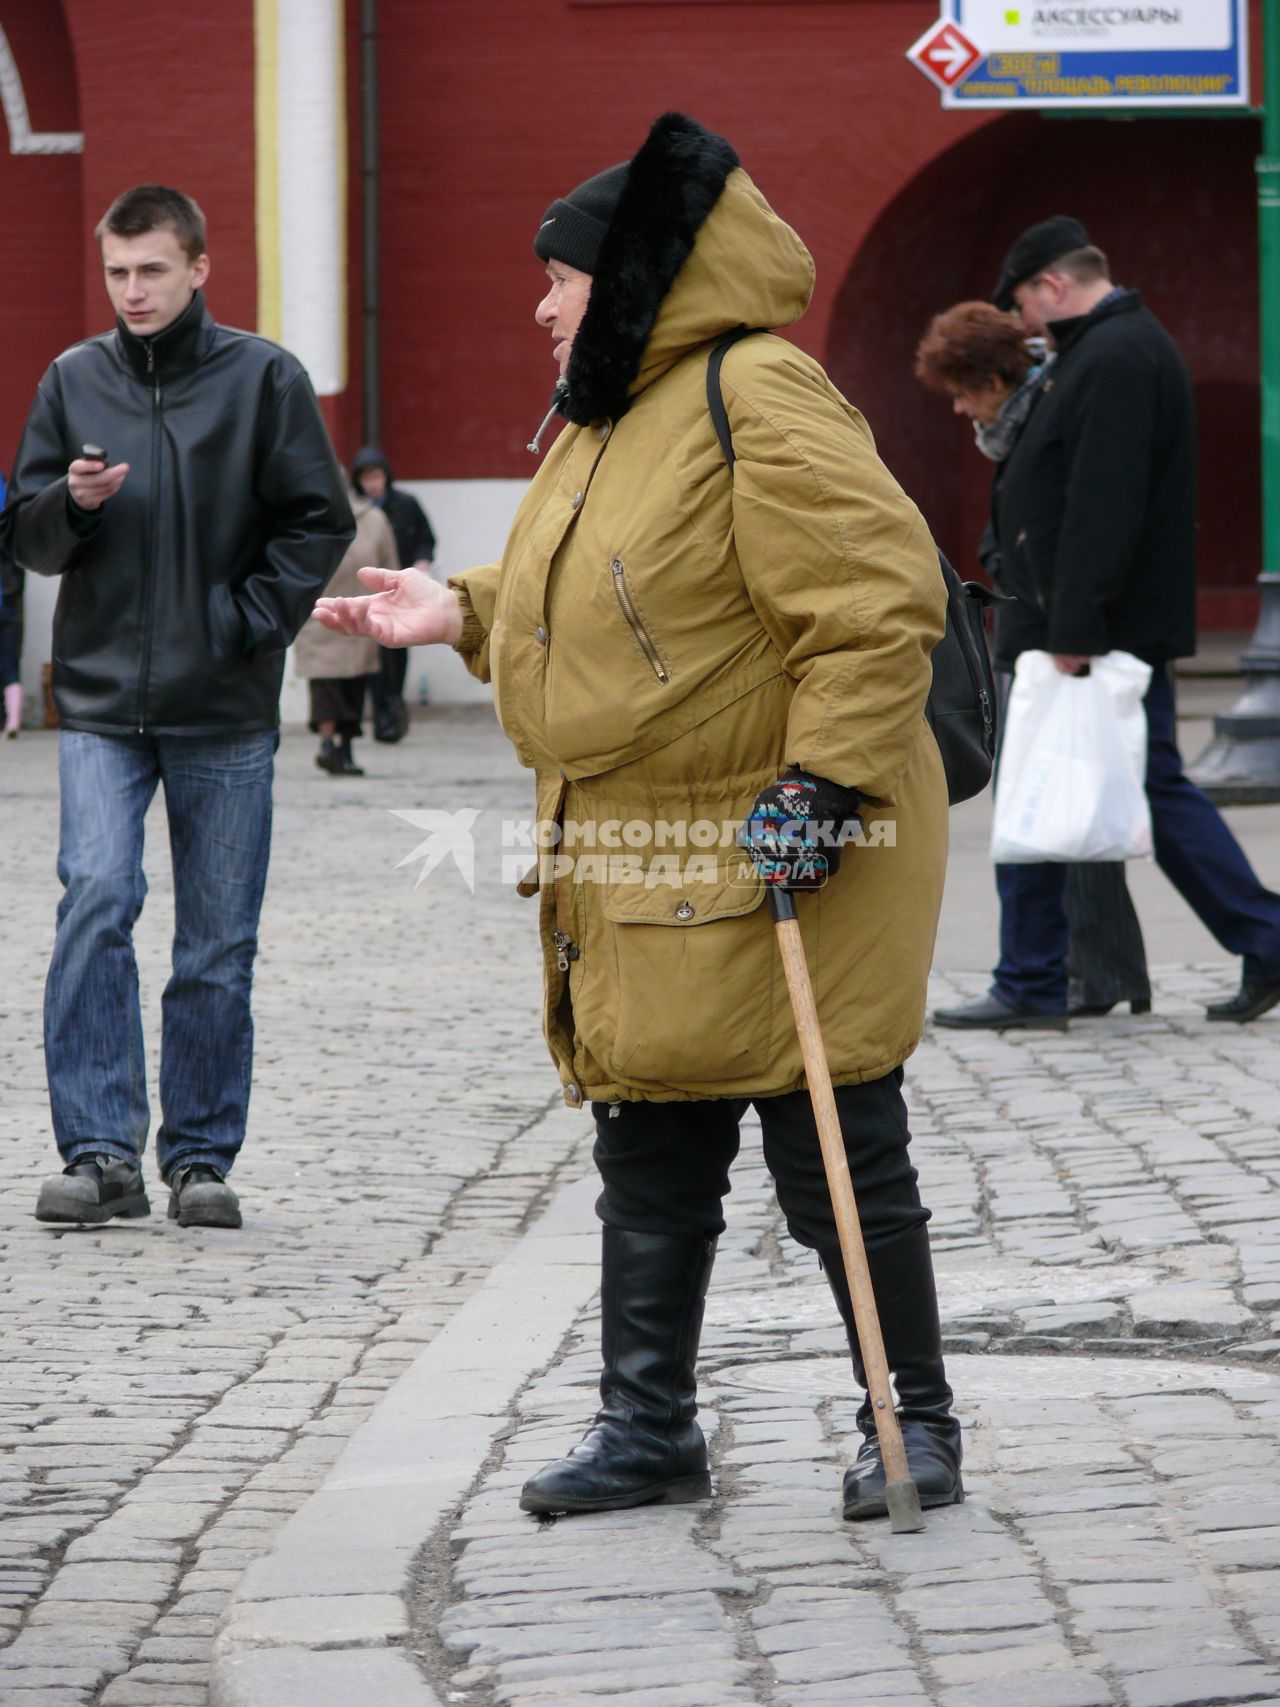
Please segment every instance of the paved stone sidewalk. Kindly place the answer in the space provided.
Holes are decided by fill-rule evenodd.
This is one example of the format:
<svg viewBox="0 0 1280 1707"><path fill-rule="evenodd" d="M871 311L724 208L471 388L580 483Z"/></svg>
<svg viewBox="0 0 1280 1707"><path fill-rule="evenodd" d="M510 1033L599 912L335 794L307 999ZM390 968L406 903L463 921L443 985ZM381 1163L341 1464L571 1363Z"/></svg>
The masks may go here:
<svg viewBox="0 0 1280 1707"><path fill-rule="evenodd" d="M256 1077L249 1138L236 1177L247 1219L242 1233L178 1229L151 1164L153 1216L92 1230L49 1229L31 1218L39 1179L56 1167L39 1053L41 993L56 906L56 738L29 734L0 751L4 863L0 993L0 1131L6 1178L0 1226L0 1701L7 1707L181 1707L206 1701L210 1639L235 1583L322 1480L354 1429L516 1241L565 1173L581 1173L588 1121L564 1112L536 1027L538 964L530 907L502 882L496 851L502 818L529 816L529 788L488 713L432 714L397 748L362 744L365 780L330 779L312 766L313 738L290 732L279 753L275 841L258 972ZM395 869L424 836L390 810L457 809L485 806L476 898L452 867L415 889L415 868ZM137 930L148 1038L155 1043L173 914L162 809L148 820L150 896Z"/></svg>
<svg viewBox="0 0 1280 1707"><path fill-rule="evenodd" d="M451 1559L422 1577L414 1645L442 1701L566 1706L618 1697L637 1707L921 1702L950 1707L1166 1707L1280 1700L1280 1142L1280 1024L1225 1030L1200 1020L1198 998L1219 967L1158 969L1155 1017L1077 1023L1068 1036L931 1034L908 1071L918 1160L930 1204L951 1376L966 1425L966 1504L928 1515L925 1535L892 1536L885 1525L840 1522L839 1482L854 1446L852 1382L823 1281L782 1232L756 1142L744 1146L712 1291L701 1363L704 1421L712 1433L718 1492L709 1506L536 1522L514 1508L521 1479L575 1439L592 1406L598 1323L581 1319L555 1364L518 1396L509 1436L450 1531ZM937 980L939 998L976 993L981 979Z"/></svg>
<svg viewBox="0 0 1280 1707"><path fill-rule="evenodd" d="M930 1516L923 1537L839 1521L839 1482L851 1449L853 1393L822 1279L781 1231L753 1132L747 1133L712 1293L701 1369L718 1489L710 1505L538 1524L513 1507L524 1474L575 1440L591 1410L597 1343L588 1123L560 1107L537 1034L533 920L500 873L501 820L528 817L528 787L486 714L432 716L401 749L369 748L364 782L319 777L305 736L285 738L257 1005L260 1043L251 1135L237 1178L248 1216L243 1234L183 1232L163 1216L81 1233L39 1228L29 1212L52 1156L38 1053L40 992L55 900L53 742L29 736L0 753L6 868L0 1119L9 1187L0 1206L0 1643L3 1707L425 1707L624 1699L635 1706L921 1701L948 1707L1186 1707L1280 1699L1280 1017L1241 1030L1206 1025L1200 998L1231 981L1227 964L1157 966L1155 1015L1078 1023L1067 1036L930 1034L908 1070L918 1160L930 1204L952 1372L966 1426L968 1503ZM388 811L481 807L477 896L449 869L416 888L406 858L424 834ZM150 900L139 931L149 1035L156 1035L170 908L157 814ZM976 993L983 978L938 977L935 1000Z"/></svg>

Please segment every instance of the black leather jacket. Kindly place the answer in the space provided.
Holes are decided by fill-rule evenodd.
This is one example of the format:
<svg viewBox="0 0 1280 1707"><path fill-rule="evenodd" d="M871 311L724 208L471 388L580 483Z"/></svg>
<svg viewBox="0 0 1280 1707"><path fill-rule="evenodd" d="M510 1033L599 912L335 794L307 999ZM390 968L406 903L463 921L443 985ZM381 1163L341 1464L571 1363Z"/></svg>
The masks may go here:
<svg viewBox="0 0 1280 1707"><path fill-rule="evenodd" d="M1001 589L1020 601L998 627L998 663L1011 668L1011 657L1028 648L1091 656L1121 648L1155 664L1195 650L1196 554L1196 449L1194 397L1186 364L1168 333L1131 290L1105 301L1088 314L1051 325L1059 357L993 488L993 516L1001 562Z"/></svg>
<svg viewBox="0 0 1280 1707"><path fill-rule="evenodd" d="M25 570L63 577L54 621L53 690L63 727L102 733L248 733L276 728L284 654L355 534L341 475L312 388L298 360L268 340L214 323L198 291L183 316L151 340L138 339L124 327L72 347L57 358L42 379L22 440L0 523L0 543ZM85 441L105 448L111 462L131 465L120 492L96 512L80 512L70 501L66 471Z"/></svg>

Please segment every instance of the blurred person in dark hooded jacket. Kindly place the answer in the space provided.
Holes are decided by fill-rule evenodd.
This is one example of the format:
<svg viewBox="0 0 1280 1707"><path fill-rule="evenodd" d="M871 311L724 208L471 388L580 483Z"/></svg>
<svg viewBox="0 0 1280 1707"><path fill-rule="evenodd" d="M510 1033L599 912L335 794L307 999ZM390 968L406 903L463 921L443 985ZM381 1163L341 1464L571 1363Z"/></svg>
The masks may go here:
<svg viewBox="0 0 1280 1707"><path fill-rule="evenodd" d="M391 466L380 449L369 445L360 450L352 466L353 489L384 511L394 534L400 566L428 568L434 562L436 539L424 509L412 495L395 486ZM374 739L381 742L396 743L408 732L408 716L404 698L404 687L408 658L407 650L378 646L379 666L368 678L373 705Z"/></svg>

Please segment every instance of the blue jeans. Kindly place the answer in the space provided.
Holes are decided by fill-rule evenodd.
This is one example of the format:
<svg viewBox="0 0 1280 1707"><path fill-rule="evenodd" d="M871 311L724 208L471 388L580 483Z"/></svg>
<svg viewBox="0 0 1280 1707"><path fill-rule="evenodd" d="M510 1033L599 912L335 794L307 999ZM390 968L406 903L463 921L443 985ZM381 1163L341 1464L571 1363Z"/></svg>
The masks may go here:
<svg viewBox="0 0 1280 1707"><path fill-rule="evenodd" d="M160 782L164 787L175 890L172 974L163 995L160 1088L162 1120L155 1147L162 1178L196 1160L228 1172L244 1139L250 1088L253 1036L249 994L269 855L276 732L230 736L109 736L64 730L60 736L61 824L58 871L64 889L45 994L45 1051L54 1131L66 1163L93 1152L134 1160L144 1151L149 1121L138 977L131 933L148 891L142 865L145 814Z"/></svg>
<svg viewBox="0 0 1280 1707"><path fill-rule="evenodd" d="M1155 665L1144 704L1149 732L1146 788L1152 819L1156 863L1223 948L1242 959L1242 978L1255 983L1280 978L1280 895L1262 885L1234 835L1208 797L1186 777L1176 742L1174 689L1166 665ZM1039 1011L1063 1011L1066 1005L1068 928L1063 902L1065 867L1059 864L997 865L996 880L1001 902L1000 959L993 976L992 991L1012 1006Z"/></svg>

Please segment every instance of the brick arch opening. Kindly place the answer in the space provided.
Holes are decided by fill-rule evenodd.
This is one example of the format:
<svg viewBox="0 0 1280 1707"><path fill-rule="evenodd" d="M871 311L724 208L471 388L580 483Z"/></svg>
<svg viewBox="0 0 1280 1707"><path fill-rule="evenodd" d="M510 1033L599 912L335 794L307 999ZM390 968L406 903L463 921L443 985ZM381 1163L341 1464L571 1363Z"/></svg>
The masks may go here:
<svg viewBox="0 0 1280 1707"><path fill-rule="evenodd" d="M1192 371L1199 416L1199 572L1201 621L1209 628L1251 628L1257 614L1255 580L1260 567L1260 483L1256 211L1253 163L1260 143L1257 120L1189 117L1125 121L1001 116L934 159L885 208L848 267L829 323L826 362L837 384L867 414L886 462L920 505L945 550L966 573L975 572L975 548L985 520L991 466L972 447L969 425L951 414L947 401L924 392L910 374L916 344L931 315L962 299L988 296L1009 243L1022 228L1053 213L1075 213L1110 257L1116 281L1136 288L1178 341Z"/></svg>

